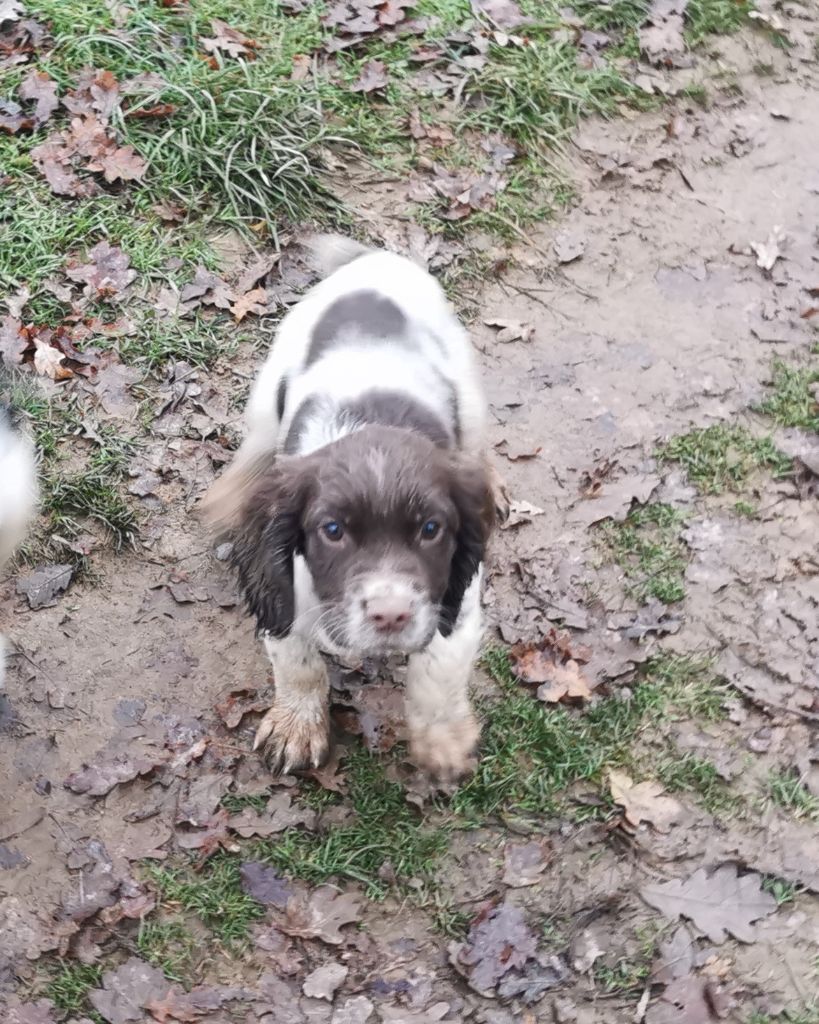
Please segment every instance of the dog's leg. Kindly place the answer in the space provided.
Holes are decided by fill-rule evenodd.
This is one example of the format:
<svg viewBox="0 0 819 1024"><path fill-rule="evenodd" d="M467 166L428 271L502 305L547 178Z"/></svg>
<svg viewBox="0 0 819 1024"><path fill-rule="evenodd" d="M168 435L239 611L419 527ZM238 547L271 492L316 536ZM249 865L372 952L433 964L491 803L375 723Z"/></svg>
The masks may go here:
<svg viewBox="0 0 819 1024"><path fill-rule="evenodd" d="M410 657L408 666L406 700L407 723L411 758L421 768L442 781L452 782L474 770L474 751L480 735L480 727L472 709L469 696L469 682L474 662L479 651L482 633L480 602L480 572L466 590L456 627L447 638L438 632L426 649Z"/></svg>
<svg viewBox="0 0 819 1024"><path fill-rule="evenodd" d="M254 749L262 748L263 755L272 772L286 772L323 765L329 753L329 681L326 666L318 650L306 637L294 633L282 639L264 638L265 647L273 667L275 682L275 703L265 715L256 733Z"/></svg>

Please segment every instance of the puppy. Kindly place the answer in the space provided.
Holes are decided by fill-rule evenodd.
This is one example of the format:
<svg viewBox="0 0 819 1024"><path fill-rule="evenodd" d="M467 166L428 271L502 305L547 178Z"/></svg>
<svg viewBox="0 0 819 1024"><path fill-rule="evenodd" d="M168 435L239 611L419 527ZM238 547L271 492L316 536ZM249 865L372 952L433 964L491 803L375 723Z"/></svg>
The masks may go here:
<svg viewBox="0 0 819 1024"><path fill-rule="evenodd" d="M36 468L33 447L30 442L15 425L11 409L0 401L0 570L6 562L14 549L24 537L26 527L37 503L37 487ZM4 683L4 638L0 634L0 691Z"/></svg>
<svg viewBox="0 0 819 1024"><path fill-rule="evenodd" d="M481 638L480 586L485 549L494 515L492 481L482 455L484 405L468 337L454 316L438 283L410 260L335 236L323 236L312 243L325 273L330 273L282 321L272 350L253 387L246 412L247 434L234 460L206 499L206 513L233 538L232 561L275 672L275 702L260 724L255 743L275 771L289 771L322 764L329 750L328 674L322 653L353 663L371 655L407 654L406 713L411 756L418 765L444 781L464 775L480 734L467 689Z"/></svg>

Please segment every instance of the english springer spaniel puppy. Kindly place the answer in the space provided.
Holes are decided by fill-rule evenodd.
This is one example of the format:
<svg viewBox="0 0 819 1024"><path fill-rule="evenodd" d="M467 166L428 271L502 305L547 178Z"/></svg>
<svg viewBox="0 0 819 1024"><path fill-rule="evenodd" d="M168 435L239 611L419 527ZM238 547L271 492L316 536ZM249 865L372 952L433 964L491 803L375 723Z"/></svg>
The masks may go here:
<svg viewBox="0 0 819 1024"><path fill-rule="evenodd" d="M205 499L206 514L233 539L232 558L243 593L275 671L275 703L263 718L255 739L273 770L285 772L321 764L328 754L329 723L327 653L348 663L395 653L407 655L406 714L411 756L420 767L443 781L454 780L467 772L480 732L468 695L469 680L481 641L480 587L485 549L494 514L493 479L482 454L484 406L469 339L435 280L409 259L335 236L321 236L312 243L326 276L282 321L275 343L252 389L246 412L247 433L235 459Z"/></svg>
<svg viewBox="0 0 819 1024"><path fill-rule="evenodd" d="M24 537L26 527L37 501L37 484L34 454L32 444L17 428L10 408L0 401L0 570L6 562L14 549ZM0 634L0 691L4 682L4 638Z"/></svg>

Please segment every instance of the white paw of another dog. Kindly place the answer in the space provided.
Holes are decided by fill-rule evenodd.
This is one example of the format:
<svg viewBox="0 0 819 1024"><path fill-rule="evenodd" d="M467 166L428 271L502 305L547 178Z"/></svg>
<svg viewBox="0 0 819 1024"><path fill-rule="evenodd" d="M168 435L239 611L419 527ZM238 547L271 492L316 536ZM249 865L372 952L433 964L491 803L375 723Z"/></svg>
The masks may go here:
<svg viewBox="0 0 819 1024"><path fill-rule="evenodd" d="M261 749L263 757L269 769L276 775L320 767L329 757L329 713L326 704L301 701L298 705L274 704L265 715L258 728L254 742L254 750Z"/></svg>
<svg viewBox="0 0 819 1024"><path fill-rule="evenodd" d="M449 722L440 722L422 727L410 728L409 746L411 759L417 767L437 780L446 783L455 782L473 773L477 765L476 750L481 731L479 723L473 715Z"/></svg>

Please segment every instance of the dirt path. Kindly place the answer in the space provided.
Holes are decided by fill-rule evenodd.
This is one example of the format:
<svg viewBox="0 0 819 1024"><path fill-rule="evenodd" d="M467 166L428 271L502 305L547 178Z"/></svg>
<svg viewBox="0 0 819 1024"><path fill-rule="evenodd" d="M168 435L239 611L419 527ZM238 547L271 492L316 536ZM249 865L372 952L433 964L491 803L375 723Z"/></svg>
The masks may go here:
<svg viewBox="0 0 819 1024"><path fill-rule="evenodd" d="M819 281L819 108L815 65L789 61L761 37L748 33L721 44L710 75L710 109L679 99L671 109L582 127L569 156L579 202L564 220L538 228L479 289L476 332L493 418L491 440L514 497L543 511L496 540L486 612L505 643L530 643L561 624L589 648L602 692L632 693L634 665L659 651L714 657L726 713L707 718L676 709L632 735L632 776L650 779L669 749L712 765L712 787L728 801L722 809L691 786L675 796L682 810L669 830L619 825L607 789L580 772L565 804L549 816L510 812L455 831L435 868L435 896L405 887L372 904L348 878L340 885L362 899L341 944L294 938L255 923L254 942L237 953L216 926L221 910L196 915L187 891L148 884L137 862L178 865L180 846L237 861L238 835L278 841L255 821L244 834L217 809L223 796L260 797L269 781L248 751L253 719L228 730L214 709L227 693L247 684L269 694L268 668L236 603L231 581L189 511L214 472L206 453L172 424L140 453L140 466L158 475L143 501L146 523L139 551L98 559L98 579L77 582L53 607L27 611L10 578L3 586L3 606L14 608L8 632L18 646L0 711L5 807L0 845L0 982L34 999L46 983L36 958L71 948L80 960L126 971L102 985L126 995L136 987L126 958L152 952L138 917L156 901L155 920L184 918L203 955L192 955L185 980L215 986L207 999L166 1019L211 1021L572 1021L769 1020L786 1008L803 1014L819 988L819 847L817 840L819 681L819 514L815 494L764 470L751 475L738 493L699 494L676 463L656 463L656 443L698 426L742 424L759 437L772 427L747 409L763 396L773 357L805 362L818 336L803 314ZM678 510L684 598L645 614L618 565L605 556L597 519L625 519L634 497ZM638 894L645 887L732 865L778 880L781 905L751 882L748 895L721 883L696 899L713 908L712 921L676 929ZM404 186L382 185L357 198L368 219L390 239L401 235L404 221L384 214L400 202ZM250 351L197 380L223 397L239 397L258 358ZM542 841L528 885L503 883L504 847ZM466 954L432 926L442 908L469 926ZM533 325L532 338L500 344L491 317ZM776 428L779 445L810 460L817 438ZM322 806L319 827L343 830L355 812L345 803ZM778 802L764 798L772 776L797 779L800 798ZM751 248L776 232L782 256L765 271ZM135 996L133 1015L96 1008L110 1021L154 1020ZM301 991L305 976L330 963L338 966L338 984L320 980ZM297 822L288 787L273 790L285 824ZM640 646L625 635L644 613L649 621ZM188 424L196 409L183 398L173 414ZM489 964L484 985L476 979L474 949ZM562 265L554 254L573 247L579 257ZM500 924L498 905L522 916ZM241 859L253 860L259 851L245 842ZM424 819L432 825L448 818L441 809ZM514 971L497 965L519 954Z"/></svg>

